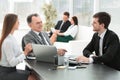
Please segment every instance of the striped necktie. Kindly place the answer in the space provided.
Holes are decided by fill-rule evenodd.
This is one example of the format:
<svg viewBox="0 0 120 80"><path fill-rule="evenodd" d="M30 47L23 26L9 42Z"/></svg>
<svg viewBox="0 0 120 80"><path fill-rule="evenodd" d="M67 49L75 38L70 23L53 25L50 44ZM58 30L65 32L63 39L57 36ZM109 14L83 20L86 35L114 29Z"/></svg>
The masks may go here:
<svg viewBox="0 0 120 80"><path fill-rule="evenodd" d="M44 38L41 32L40 31L39 35L41 38L42 42L41 43L45 45L46 45L45 39Z"/></svg>
<svg viewBox="0 0 120 80"><path fill-rule="evenodd" d="M59 30L61 30L62 27L64 23L64 22L63 20L60 26Z"/></svg>

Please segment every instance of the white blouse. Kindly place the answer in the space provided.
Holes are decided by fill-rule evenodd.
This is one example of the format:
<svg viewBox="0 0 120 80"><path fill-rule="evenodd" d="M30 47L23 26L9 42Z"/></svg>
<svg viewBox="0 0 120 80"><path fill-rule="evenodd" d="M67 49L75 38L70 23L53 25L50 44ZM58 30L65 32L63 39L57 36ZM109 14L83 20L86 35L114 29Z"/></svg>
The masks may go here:
<svg viewBox="0 0 120 80"><path fill-rule="evenodd" d="M14 67L25 59L25 54L23 54L23 53L18 45L16 40L13 35L9 34L5 39L2 44L1 50L2 52L1 61L0 59L0 64L1 66L10 67Z"/></svg>
<svg viewBox="0 0 120 80"><path fill-rule="evenodd" d="M67 31L63 33L66 37L67 36L70 35L74 38L78 32L78 26L76 25L71 25L67 30Z"/></svg>

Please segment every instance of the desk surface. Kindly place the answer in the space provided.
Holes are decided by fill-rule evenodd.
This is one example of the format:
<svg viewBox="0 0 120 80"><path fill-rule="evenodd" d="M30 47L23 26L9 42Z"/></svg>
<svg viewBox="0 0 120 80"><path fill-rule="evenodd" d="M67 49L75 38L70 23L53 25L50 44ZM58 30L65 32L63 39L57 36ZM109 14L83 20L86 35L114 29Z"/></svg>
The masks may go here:
<svg viewBox="0 0 120 80"><path fill-rule="evenodd" d="M50 68L54 67L50 64L49 64L38 62L34 60L29 60L27 61L26 62L28 66L29 67L33 69L40 77L42 77L43 80L120 80L120 71L115 70L108 67L104 65L98 64L91 64L87 65L87 68L77 69L73 70L63 69L51 70Z"/></svg>

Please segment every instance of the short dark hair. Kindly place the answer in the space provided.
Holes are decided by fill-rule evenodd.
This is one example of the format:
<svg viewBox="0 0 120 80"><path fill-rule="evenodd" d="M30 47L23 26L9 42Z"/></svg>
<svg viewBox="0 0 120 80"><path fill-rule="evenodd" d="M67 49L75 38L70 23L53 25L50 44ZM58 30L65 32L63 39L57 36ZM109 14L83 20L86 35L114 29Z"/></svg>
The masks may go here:
<svg viewBox="0 0 120 80"><path fill-rule="evenodd" d="M102 23L106 26L103 26L107 29L111 21L111 16L106 12L100 12L96 13L94 16L93 14L93 18L98 18L98 21L101 25Z"/></svg>
<svg viewBox="0 0 120 80"><path fill-rule="evenodd" d="M78 20L76 16L73 16L72 18L74 22L75 25L78 25Z"/></svg>
<svg viewBox="0 0 120 80"><path fill-rule="evenodd" d="M69 18L70 15L69 12L64 12L63 14L65 15Z"/></svg>
<svg viewBox="0 0 120 80"><path fill-rule="evenodd" d="M32 14L30 14L27 18L27 22L28 24L32 22L32 18L33 16L37 17L40 16L36 13Z"/></svg>

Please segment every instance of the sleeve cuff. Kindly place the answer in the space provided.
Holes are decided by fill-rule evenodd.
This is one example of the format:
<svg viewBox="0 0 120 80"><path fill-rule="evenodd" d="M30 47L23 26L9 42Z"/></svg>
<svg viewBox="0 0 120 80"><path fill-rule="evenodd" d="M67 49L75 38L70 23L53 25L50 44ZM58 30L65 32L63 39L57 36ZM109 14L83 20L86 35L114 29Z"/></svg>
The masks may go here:
<svg viewBox="0 0 120 80"><path fill-rule="evenodd" d="M24 53L23 53L19 56L18 60L19 58L19 62L22 62L26 57Z"/></svg>
<svg viewBox="0 0 120 80"><path fill-rule="evenodd" d="M88 57L91 58L95 55L92 54Z"/></svg>
<svg viewBox="0 0 120 80"><path fill-rule="evenodd" d="M89 63L93 63L93 58L91 57L89 57Z"/></svg>

